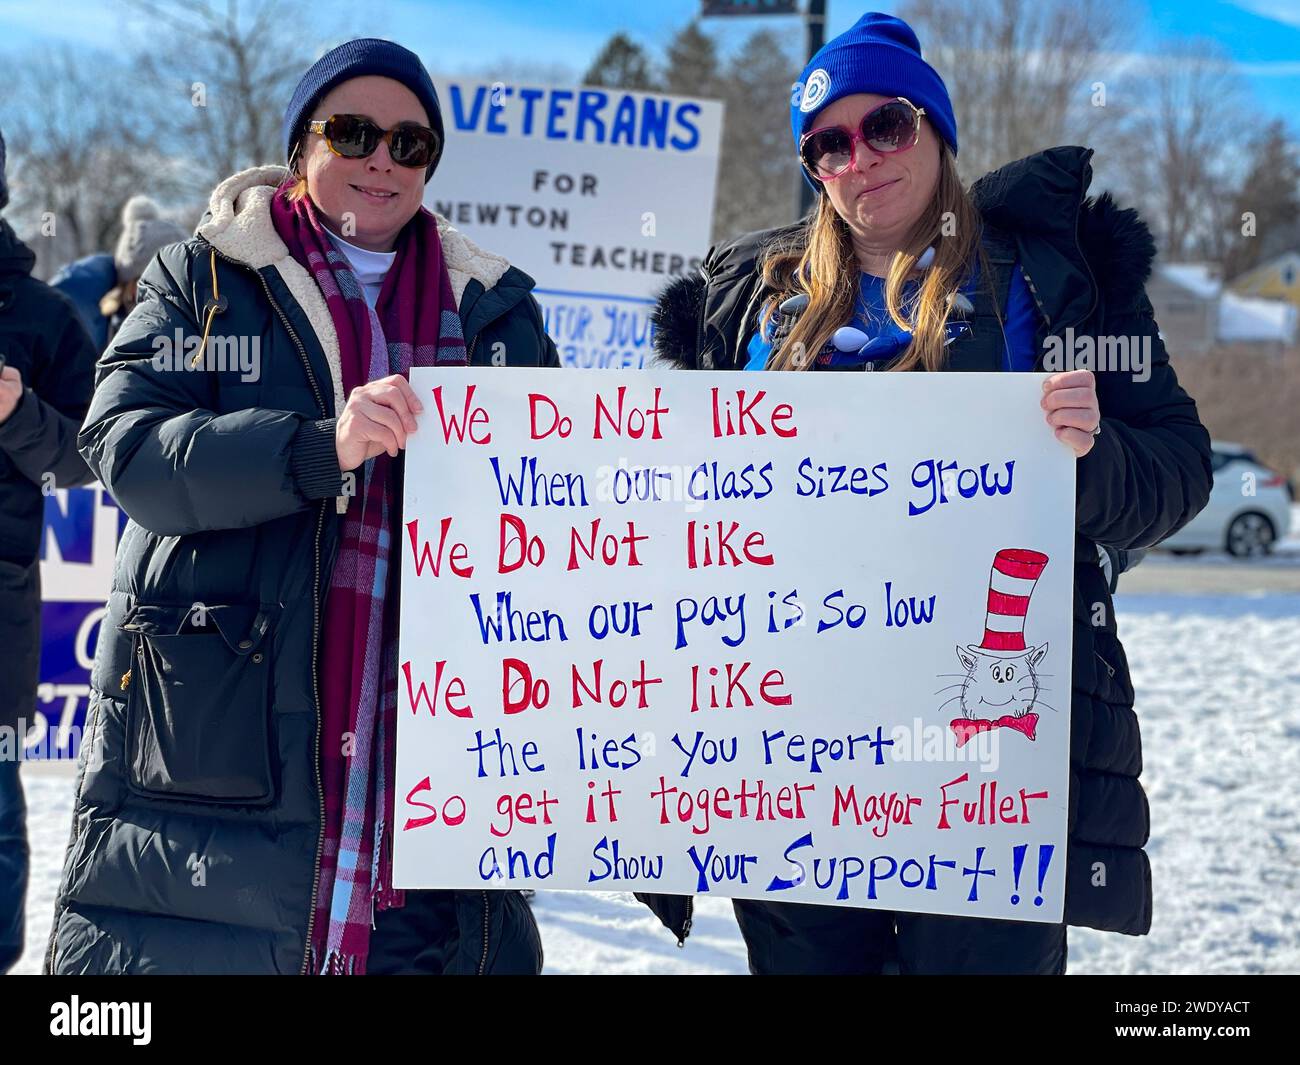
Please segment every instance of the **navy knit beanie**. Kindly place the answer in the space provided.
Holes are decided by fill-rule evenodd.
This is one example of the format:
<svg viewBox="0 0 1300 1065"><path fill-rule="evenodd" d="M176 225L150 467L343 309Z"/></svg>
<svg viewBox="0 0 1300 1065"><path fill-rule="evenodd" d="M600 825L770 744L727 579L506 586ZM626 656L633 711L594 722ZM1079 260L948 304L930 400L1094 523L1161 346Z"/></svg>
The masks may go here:
<svg viewBox="0 0 1300 1065"><path fill-rule="evenodd" d="M430 75L417 55L396 43L381 39L364 38L348 41L326 53L305 74L294 91L283 120L282 136L288 161L315 106L333 87L352 78L370 75L387 77L402 83L414 93L427 113L430 127L443 139L444 129L439 101ZM438 159L427 167L426 182L431 177Z"/></svg>
<svg viewBox="0 0 1300 1065"><path fill-rule="evenodd" d="M861 93L904 97L925 110L927 118L955 155L957 148L956 122L948 92L939 74L923 60L918 39L909 25L895 16L870 11L848 30L825 44L811 59L791 91L791 124L796 148L818 112L842 97ZM819 186L804 171L804 177L815 189Z"/></svg>

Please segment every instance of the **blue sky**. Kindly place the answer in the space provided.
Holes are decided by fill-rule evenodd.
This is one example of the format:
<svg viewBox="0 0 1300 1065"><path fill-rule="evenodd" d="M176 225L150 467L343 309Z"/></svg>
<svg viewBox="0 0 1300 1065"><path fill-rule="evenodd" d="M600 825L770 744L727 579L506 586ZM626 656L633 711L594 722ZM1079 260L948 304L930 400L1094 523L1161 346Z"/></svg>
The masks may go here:
<svg viewBox="0 0 1300 1065"><path fill-rule="evenodd" d="M697 0L641 0L611 3L607 0L380 0L374 3L337 5L356 32L393 37L419 52L430 67L450 74L480 68L498 59L566 66L580 73L611 32L625 30L657 51L700 9ZM1201 36L1215 39L1241 67L1248 84L1266 114L1286 118L1296 136L1300 136L1300 118L1295 117L1295 102L1300 100L1300 0L1114 0L1127 12L1139 12L1126 51L1160 54L1162 39L1174 36ZM88 0L0 0L0 52L59 41L111 49L120 42L120 31L112 5ZM764 24L802 40L801 23L795 18L710 19L709 27L733 41ZM871 5L889 10L892 5L830 0L829 36L844 31ZM328 10L331 4L318 0L317 9Z"/></svg>
<svg viewBox="0 0 1300 1065"><path fill-rule="evenodd" d="M1288 120L1293 132L1300 137L1300 122L1296 118L1297 103L1300 99L1300 0L1238 0L1234 4L1218 0L1149 0L1151 31L1158 34L1207 37L1217 41L1242 68L1242 72L1259 102L1270 112Z"/></svg>

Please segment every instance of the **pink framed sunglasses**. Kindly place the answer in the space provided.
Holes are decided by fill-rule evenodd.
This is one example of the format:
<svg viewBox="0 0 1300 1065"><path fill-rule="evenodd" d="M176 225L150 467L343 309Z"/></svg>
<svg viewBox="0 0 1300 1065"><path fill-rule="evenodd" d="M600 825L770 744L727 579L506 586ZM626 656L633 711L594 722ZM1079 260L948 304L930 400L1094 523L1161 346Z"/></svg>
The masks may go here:
<svg viewBox="0 0 1300 1065"><path fill-rule="evenodd" d="M855 131L843 126L827 126L810 131L801 138L799 148L800 161L812 178L821 181L832 180L842 175L855 163L857 142L863 142L874 151L886 154L903 152L913 147L919 141L920 117L926 112L902 96L881 104L864 114Z"/></svg>

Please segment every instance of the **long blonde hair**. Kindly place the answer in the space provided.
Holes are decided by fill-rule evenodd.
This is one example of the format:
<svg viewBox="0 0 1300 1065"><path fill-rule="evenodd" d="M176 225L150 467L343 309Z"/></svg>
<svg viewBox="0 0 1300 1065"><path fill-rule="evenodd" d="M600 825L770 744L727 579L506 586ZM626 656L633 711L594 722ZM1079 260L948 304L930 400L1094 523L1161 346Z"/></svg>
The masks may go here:
<svg viewBox="0 0 1300 1065"><path fill-rule="evenodd" d="M940 370L946 363L946 326L952 297L968 277L976 261L984 284L990 275L980 239L981 219L960 181L953 156L946 145L941 145L938 184L931 202L894 256L885 280L886 309L894 323L912 333L912 341L891 368L897 370ZM806 294L810 300L788 333L778 341L767 368L778 370L805 370L813 367L815 358L837 329L852 320L858 295L860 273L847 224L838 215L826 194L821 192L815 214L791 242L769 248L762 265L764 286L775 293L765 301L759 322L765 329L782 301L796 294ZM919 291L904 304L903 287L926 248L935 247L934 262L923 272Z"/></svg>

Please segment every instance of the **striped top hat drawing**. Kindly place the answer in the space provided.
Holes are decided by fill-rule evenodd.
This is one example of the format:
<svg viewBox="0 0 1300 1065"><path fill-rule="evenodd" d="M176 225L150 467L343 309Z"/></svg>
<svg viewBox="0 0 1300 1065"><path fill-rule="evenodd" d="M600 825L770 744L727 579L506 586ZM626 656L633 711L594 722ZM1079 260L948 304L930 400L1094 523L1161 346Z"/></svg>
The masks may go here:
<svg viewBox="0 0 1300 1065"><path fill-rule="evenodd" d="M991 568L984 635L981 643L969 648L992 656L1013 656L1025 653L1024 627L1031 596L1038 580L1049 560L1048 555L1030 549L1007 548L997 551Z"/></svg>

